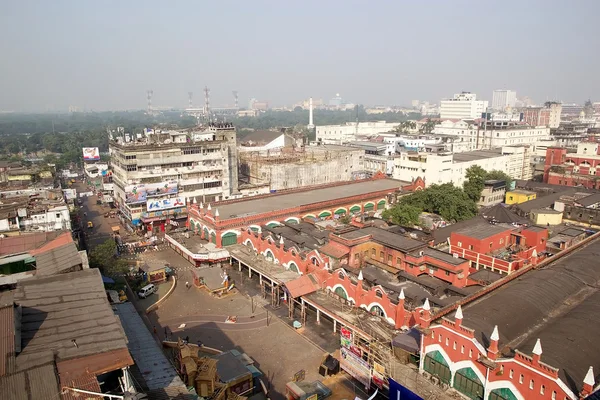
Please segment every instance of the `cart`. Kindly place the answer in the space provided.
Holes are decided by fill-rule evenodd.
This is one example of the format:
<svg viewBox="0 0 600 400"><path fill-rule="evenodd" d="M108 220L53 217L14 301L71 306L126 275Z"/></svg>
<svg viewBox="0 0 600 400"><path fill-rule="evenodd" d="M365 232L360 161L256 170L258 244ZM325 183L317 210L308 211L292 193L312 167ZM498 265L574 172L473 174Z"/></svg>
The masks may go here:
<svg viewBox="0 0 600 400"><path fill-rule="evenodd" d="M88 221L87 223L87 227L89 230L93 229L93 223L92 221Z"/></svg>

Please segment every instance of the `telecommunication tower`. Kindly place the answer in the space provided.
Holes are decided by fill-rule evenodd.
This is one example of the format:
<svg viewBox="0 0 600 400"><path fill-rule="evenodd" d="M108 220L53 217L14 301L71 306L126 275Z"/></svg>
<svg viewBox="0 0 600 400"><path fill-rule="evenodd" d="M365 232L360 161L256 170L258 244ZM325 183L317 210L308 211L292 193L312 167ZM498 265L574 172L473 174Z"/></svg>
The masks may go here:
<svg viewBox="0 0 600 400"><path fill-rule="evenodd" d="M205 85L204 91L205 97L204 114L205 118L208 118L210 114L210 89L206 86Z"/></svg>
<svg viewBox="0 0 600 400"><path fill-rule="evenodd" d="M232 91L233 97L234 95L235 107L237 109L239 109L238 96L238 91L234 91L236 90Z"/></svg>
<svg viewBox="0 0 600 400"><path fill-rule="evenodd" d="M152 102L153 90L149 89L151 90L147 90L147 111L150 112L152 111Z"/></svg>
<svg viewBox="0 0 600 400"><path fill-rule="evenodd" d="M192 102L193 96L193 92L188 92L188 108L193 108L193 100Z"/></svg>

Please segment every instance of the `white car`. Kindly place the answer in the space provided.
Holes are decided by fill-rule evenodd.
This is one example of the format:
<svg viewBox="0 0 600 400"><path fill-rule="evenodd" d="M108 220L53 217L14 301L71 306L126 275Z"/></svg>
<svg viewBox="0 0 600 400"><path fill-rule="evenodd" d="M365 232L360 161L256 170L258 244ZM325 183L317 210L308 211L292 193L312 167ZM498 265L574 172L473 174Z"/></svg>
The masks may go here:
<svg viewBox="0 0 600 400"><path fill-rule="evenodd" d="M149 296L157 291L157 287L153 284L149 284L140 289L140 291L138 293L138 297L142 299L143 299Z"/></svg>

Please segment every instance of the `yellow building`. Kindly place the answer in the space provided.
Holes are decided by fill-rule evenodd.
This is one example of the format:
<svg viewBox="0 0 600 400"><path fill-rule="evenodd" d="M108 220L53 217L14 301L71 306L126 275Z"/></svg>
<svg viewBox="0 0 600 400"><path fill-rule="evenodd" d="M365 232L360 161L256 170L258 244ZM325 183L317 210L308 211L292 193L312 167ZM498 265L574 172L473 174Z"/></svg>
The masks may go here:
<svg viewBox="0 0 600 400"><path fill-rule="evenodd" d="M506 199L505 203L510 205L513 204L520 204L532 200L536 199L537 195L536 192L518 189L506 192Z"/></svg>
<svg viewBox="0 0 600 400"><path fill-rule="evenodd" d="M563 212L550 209L535 209L530 212L529 218L533 221L534 224L543 226L554 225L558 225L562 223Z"/></svg>

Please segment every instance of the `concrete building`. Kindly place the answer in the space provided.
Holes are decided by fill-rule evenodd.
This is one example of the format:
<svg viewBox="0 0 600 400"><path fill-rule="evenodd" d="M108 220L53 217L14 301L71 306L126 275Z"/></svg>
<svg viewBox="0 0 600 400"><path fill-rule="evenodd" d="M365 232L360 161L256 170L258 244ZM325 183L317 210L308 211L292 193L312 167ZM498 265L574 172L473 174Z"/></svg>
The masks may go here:
<svg viewBox="0 0 600 400"><path fill-rule="evenodd" d="M514 108L517 100L516 91L508 90L494 90L492 100L492 108L495 110L502 111L508 108Z"/></svg>
<svg viewBox="0 0 600 400"><path fill-rule="evenodd" d="M544 172L544 182L555 185L576 186L582 186L589 189L600 189L600 147L598 142L582 142L578 144L577 153L569 153L566 148L548 148L547 151Z"/></svg>
<svg viewBox="0 0 600 400"><path fill-rule="evenodd" d="M527 107L520 110L524 116L523 121L532 127L543 126L549 127L554 129L559 127L561 121L562 105L556 102L548 102L542 107Z"/></svg>
<svg viewBox="0 0 600 400"><path fill-rule="evenodd" d="M528 147L516 147L506 146L499 149L487 150L481 150L459 153L439 153L435 154L429 153L403 153L394 158L394 168L392 178L409 181L421 176L425 181L426 185L452 183L460 187L464 182L467 169L474 165L478 165L487 171L498 170L504 171L515 179L531 179L530 153Z"/></svg>
<svg viewBox="0 0 600 400"><path fill-rule="evenodd" d="M365 153L363 149L344 146L330 145L321 145L323 146L289 147L274 148L268 151L248 151L248 149L239 152L239 178L241 182L253 185L267 185L271 191L275 191L348 181L364 178L365 172L364 159Z"/></svg>
<svg viewBox="0 0 600 400"><path fill-rule="evenodd" d="M236 138L235 128L229 124L213 124L204 129L193 131L184 131L150 132L143 138L134 141L112 140L109 145L112 156L111 160L115 204L131 223L136 226L153 223L162 224L168 218L186 218L186 202L195 198L199 201L210 202L230 198L237 195L238 176Z"/></svg>
<svg viewBox="0 0 600 400"><path fill-rule="evenodd" d="M506 192L506 182L498 180L490 180L485 182L478 205L482 207L487 207L502 203L504 200Z"/></svg>
<svg viewBox="0 0 600 400"><path fill-rule="evenodd" d="M358 140L358 137L363 136L370 136L392 131L400 124L396 123L390 123L383 121L376 122L370 122L348 123L340 125L325 125L316 127L316 141L329 144L342 144L346 142Z"/></svg>
<svg viewBox="0 0 600 400"><path fill-rule="evenodd" d="M468 92L463 92L459 94L455 94L453 98L442 100L440 104L440 117L443 119L471 119L480 118L483 113L488 109L488 102L486 101L477 100L476 94Z"/></svg>

